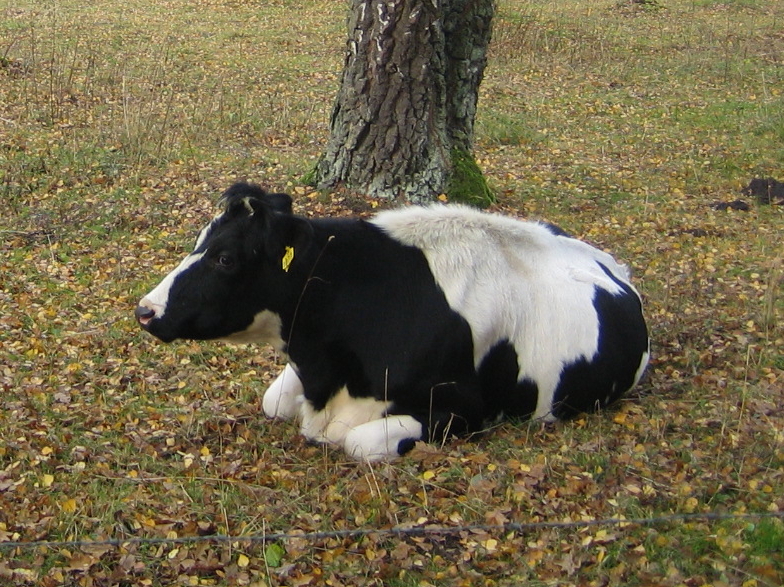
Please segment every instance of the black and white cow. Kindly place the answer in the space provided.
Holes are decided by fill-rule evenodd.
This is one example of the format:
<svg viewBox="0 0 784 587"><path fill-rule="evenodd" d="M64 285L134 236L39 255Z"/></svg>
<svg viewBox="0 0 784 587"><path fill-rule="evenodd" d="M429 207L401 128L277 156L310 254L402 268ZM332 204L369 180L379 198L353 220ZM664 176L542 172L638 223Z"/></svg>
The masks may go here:
<svg viewBox="0 0 784 587"><path fill-rule="evenodd" d="M305 438L341 446L354 458L372 460L405 454L418 440L442 440L450 435L476 432L502 416L550 419L563 418L610 404L638 382L647 364L649 343L639 295L630 283L627 270L610 256L546 224L520 221L459 206L410 207L382 212L369 221L343 218L307 219L293 215L289 195L268 193L253 184L239 183L223 193L221 213L202 230L192 253L140 302L135 314L144 329L165 342L180 338L270 343L290 360L263 397L263 411L271 418L297 418Z"/></svg>

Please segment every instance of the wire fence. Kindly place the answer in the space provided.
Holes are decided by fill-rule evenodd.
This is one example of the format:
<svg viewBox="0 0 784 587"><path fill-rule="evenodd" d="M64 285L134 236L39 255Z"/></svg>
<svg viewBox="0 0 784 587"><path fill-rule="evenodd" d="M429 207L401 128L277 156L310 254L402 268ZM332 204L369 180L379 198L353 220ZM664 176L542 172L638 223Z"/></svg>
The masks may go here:
<svg viewBox="0 0 784 587"><path fill-rule="evenodd" d="M546 529L575 529L602 526L651 526L675 523L738 520L758 520L768 518L784 519L784 512L760 512L756 513L681 513L657 517L641 518L609 518L559 522L551 521L522 523L486 524L451 526L426 525L407 527L369 528L292 533L286 532L236 536L216 534L175 537L138 537L94 540L40 541L12 541L0 542L0 552L11 549L105 547L125 547L130 545L187 544L208 542L219 543L254 543L283 542L294 539L317 542L332 539L360 538L369 536L410 537L421 537L467 533L523 533Z"/></svg>

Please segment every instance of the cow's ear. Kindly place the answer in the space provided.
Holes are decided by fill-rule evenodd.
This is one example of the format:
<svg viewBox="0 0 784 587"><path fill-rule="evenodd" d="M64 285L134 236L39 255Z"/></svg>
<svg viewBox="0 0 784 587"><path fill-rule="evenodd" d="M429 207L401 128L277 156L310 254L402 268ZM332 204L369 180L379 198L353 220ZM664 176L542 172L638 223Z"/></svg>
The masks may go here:
<svg viewBox="0 0 784 587"><path fill-rule="evenodd" d="M266 234L265 250L272 261L286 273L302 259L305 258L313 237L313 228L307 220L287 214L273 213L268 219Z"/></svg>

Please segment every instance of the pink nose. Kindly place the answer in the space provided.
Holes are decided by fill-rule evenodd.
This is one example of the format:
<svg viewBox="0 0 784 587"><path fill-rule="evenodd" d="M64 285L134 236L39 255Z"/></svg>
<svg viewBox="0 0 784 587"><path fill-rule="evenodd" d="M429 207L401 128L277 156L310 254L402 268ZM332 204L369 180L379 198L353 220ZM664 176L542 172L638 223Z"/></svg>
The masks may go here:
<svg viewBox="0 0 784 587"><path fill-rule="evenodd" d="M139 305L136 309L134 314L137 320L140 324L145 325L155 316L155 310L145 306Z"/></svg>

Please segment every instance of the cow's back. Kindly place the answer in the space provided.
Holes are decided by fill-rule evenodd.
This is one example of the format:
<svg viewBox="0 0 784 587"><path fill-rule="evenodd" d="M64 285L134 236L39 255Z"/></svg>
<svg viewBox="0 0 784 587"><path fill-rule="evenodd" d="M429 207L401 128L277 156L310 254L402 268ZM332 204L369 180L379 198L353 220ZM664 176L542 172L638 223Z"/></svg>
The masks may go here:
<svg viewBox="0 0 784 587"><path fill-rule="evenodd" d="M393 238L422 250L437 281L452 308L465 318L471 328L474 344L474 363L485 383L489 418L497 411L510 415L552 418L580 411L562 407L579 403L583 410L610 402L633 385L647 357L647 337L638 295L629 282L628 271L610 255L541 223L520 221L459 206L436 206L381 213L374 222ZM632 339L632 343L621 355L603 356L617 348L617 339Z"/></svg>

